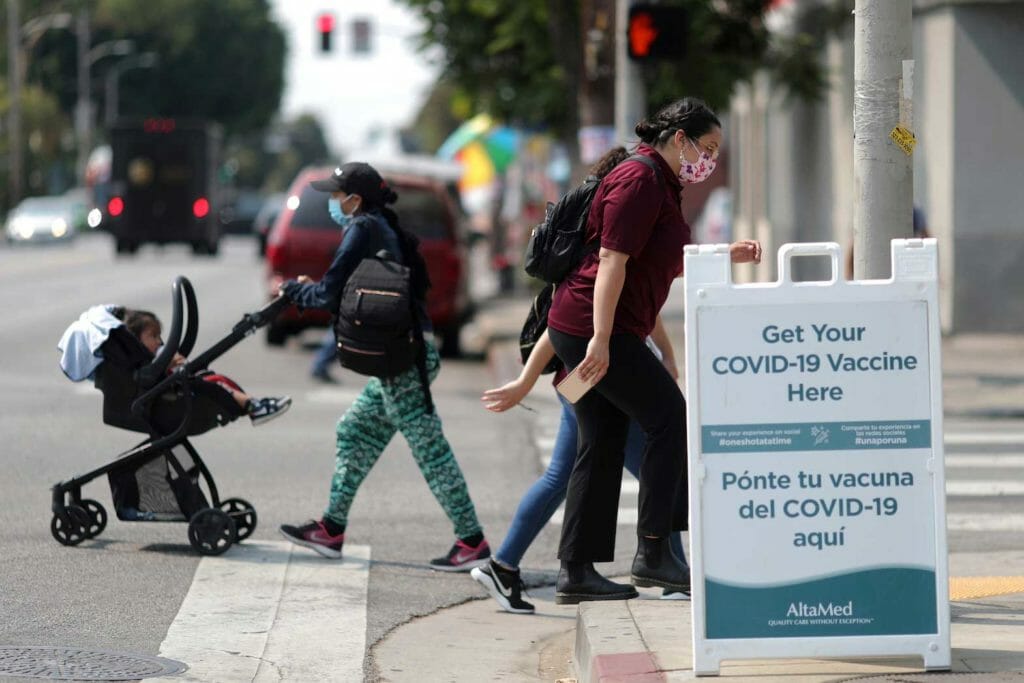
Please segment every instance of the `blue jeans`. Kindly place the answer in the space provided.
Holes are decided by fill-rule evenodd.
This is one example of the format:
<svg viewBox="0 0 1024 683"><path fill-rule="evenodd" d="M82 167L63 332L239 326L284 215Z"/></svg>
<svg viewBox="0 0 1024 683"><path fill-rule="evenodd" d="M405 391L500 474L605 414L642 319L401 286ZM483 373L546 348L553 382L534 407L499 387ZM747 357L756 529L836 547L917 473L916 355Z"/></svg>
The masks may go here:
<svg viewBox="0 0 1024 683"><path fill-rule="evenodd" d="M326 373L335 360L336 356L336 341L334 332L332 328L328 328L323 337L320 345L315 354L311 370L311 374L316 375Z"/></svg>
<svg viewBox="0 0 1024 683"><path fill-rule="evenodd" d="M546 471L526 492L520 502L507 535L494 557L501 563L510 567L518 567L520 560L530 545L565 499L569 480L577 453L577 438L578 428L574 410L567 400L559 394L562 405L561 421L553 449L551 461ZM637 422L630 422L625 451L625 467L635 478L638 474L645 444L645 437ZM679 559L685 559L680 532L670 534L670 547Z"/></svg>

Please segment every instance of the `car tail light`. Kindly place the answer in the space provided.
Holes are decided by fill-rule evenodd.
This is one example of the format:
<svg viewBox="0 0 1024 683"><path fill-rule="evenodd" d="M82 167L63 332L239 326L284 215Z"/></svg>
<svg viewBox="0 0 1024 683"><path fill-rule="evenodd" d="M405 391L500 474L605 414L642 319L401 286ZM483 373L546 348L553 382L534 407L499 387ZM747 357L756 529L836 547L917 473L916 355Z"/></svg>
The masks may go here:
<svg viewBox="0 0 1024 683"><path fill-rule="evenodd" d="M204 197L198 197L193 204L192 209L193 213L196 218L203 218L207 216L210 208L208 200Z"/></svg>
<svg viewBox="0 0 1024 683"><path fill-rule="evenodd" d="M117 217L123 213L124 207L124 202L122 198L114 196L108 202L107 209L110 216Z"/></svg>

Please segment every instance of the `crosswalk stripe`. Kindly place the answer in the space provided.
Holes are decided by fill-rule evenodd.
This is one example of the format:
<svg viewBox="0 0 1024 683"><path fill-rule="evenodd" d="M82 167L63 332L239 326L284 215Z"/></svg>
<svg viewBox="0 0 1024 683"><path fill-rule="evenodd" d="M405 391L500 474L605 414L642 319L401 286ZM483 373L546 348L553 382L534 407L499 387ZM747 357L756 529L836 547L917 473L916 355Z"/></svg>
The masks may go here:
<svg viewBox="0 0 1024 683"><path fill-rule="evenodd" d="M996 513L989 514L983 513L947 513L947 530L952 531L978 531L1011 532L1024 531L1024 515L1011 515Z"/></svg>
<svg viewBox="0 0 1024 683"><path fill-rule="evenodd" d="M365 647L367 591L370 555L369 546L346 546L343 561L330 561L282 540L239 543L222 556L202 558L198 566L191 586L161 646L160 656L184 662L190 669L176 680L194 681L361 680Z"/></svg>
<svg viewBox="0 0 1024 683"><path fill-rule="evenodd" d="M1024 515L1010 515L998 513L989 514L985 513L947 513L947 530L952 531L976 531L1009 532L1024 531ZM635 526L638 518L638 509L634 507L623 507L618 510L618 524L624 526ZM560 506L549 521L553 525L559 526L563 523L564 508Z"/></svg>
<svg viewBox="0 0 1024 683"><path fill-rule="evenodd" d="M985 496L1024 495L1024 481L976 480L963 480L951 481L947 480L946 485L947 496L961 496L974 497Z"/></svg>
<svg viewBox="0 0 1024 683"><path fill-rule="evenodd" d="M1019 445L1024 449L1024 433L1020 432L945 432L943 442L947 445L967 445L974 444L997 445Z"/></svg>
<svg viewBox="0 0 1024 683"><path fill-rule="evenodd" d="M951 480L947 478L946 485L947 494L961 496L1010 495L1024 495L1024 482L993 480ZM1015 460L1010 460L996 456L972 456L950 462L951 458L947 457L946 462L947 467L1011 468L1016 467L1024 467L1024 456L1017 456ZM621 495L638 495L640 487L639 481L629 475L624 475L621 486Z"/></svg>
<svg viewBox="0 0 1024 683"><path fill-rule="evenodd" d="M950 455L946 454L945 459L946 468L1024 468L1024 455L1010 454L994 454Z"/></svg>

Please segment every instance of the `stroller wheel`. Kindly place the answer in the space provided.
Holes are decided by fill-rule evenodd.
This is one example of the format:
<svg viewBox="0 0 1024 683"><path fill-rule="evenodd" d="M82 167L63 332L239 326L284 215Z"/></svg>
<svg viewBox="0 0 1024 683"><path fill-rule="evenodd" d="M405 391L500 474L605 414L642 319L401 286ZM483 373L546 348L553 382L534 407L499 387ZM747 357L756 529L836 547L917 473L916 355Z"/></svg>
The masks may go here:
<svg viewBox="0 0 1024 683"><path fill-rule="evenodd" d="M89 524L85 528L85 532L86 538L94 538L100 535L107 525L107 513L105 509L98 501L90 499L82 499L80 502L81 507L87 512L90 520Z"/></svg>
<svg viewBox="0 0 1024 683"><path fill-rule="evenodd" d="M87 531L91 522L89 514L85 509L77 505L70 505L63 508L64 515L54 514L51 523L51 533L56 540L65 546L75 546L87 538Z"/></svg>
<svg viewBox="0 0 1024 683"><path fill-rule="evenodd" d="M195 513L189 522L188 531L188 536L190 543L201 555L219 555L226 551L236 539L236 529L234 520L224 511L214 508L204 508Z"/></svg>
<svg viewBox="0 0 1024 683"><path fill-rule="evenodd" d="M219 509L225 512L234 520L236 528L236 542L240 542L251 536L257 525L257 515L255 509L248 501L238 498L231 498L221 502Z"/></svg>

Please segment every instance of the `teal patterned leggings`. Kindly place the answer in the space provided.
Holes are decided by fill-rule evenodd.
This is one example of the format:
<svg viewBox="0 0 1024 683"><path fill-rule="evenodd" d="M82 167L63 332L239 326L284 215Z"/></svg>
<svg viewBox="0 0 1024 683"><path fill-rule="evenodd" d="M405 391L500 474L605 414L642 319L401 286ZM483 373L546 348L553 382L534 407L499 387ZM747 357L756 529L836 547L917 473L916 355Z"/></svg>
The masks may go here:
<svg viewBox="0 0 1024 683"><path fill-rule="evenodd" d="M427 411L418 370L414 367L399 376L385 380L371 378L352 406L337 423L336 470L331 482L330 501L324 516L337 524L347 524L348 514L356 492L396 432L401 432L407 440L415 460L434 495L453 524L457 538L465 538L480 532L481 528L465 480L443 431L439 415ZM436 348L427 342L427 365L430 382L436 378L440 365Z"/></svg>

